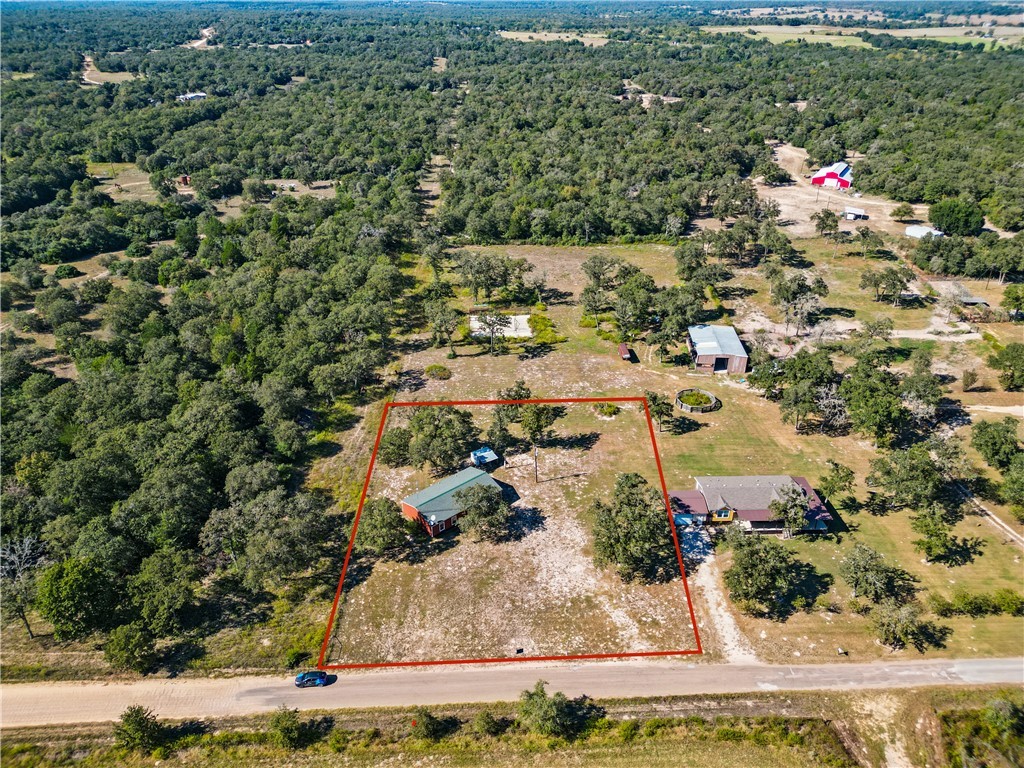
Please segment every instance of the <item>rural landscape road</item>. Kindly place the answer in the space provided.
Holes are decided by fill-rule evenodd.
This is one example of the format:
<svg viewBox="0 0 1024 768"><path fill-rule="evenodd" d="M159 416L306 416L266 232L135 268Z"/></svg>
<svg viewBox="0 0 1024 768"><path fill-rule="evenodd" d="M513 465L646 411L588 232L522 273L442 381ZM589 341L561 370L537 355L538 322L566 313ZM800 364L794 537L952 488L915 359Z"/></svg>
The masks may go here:
<svg viewBox="0 0 1024 768"><path fill-rule="evenodd" d="M127 683L86 682L7 684L0 686L0 726L9 727L112 721L130 704L143 704L164 718L206 718L267 712L283 704L300 709L330 709L482 702L516 699L521 691L541 679L570 696L585 694L597 698L759 692L781 690L846 690L943 685L992 684L1024 685L1024 658L970 660L947 660L787 666L622 662L551 665L527 663L498 666L445 667L391 670L344 675L327 688L297 690L289 677L241 677L217 679L153 679Z"/></svg>

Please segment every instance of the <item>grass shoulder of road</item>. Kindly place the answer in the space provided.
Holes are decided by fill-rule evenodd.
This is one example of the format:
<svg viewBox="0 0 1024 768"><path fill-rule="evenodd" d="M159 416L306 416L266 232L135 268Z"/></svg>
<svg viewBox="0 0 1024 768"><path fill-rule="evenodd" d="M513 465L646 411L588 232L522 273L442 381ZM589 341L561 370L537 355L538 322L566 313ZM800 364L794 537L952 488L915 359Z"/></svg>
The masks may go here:
<svg viewBox="0 0 1024 768"><path fill-rule="evenodd" d="M827 766L883 765L894 746L913 764L941 764L952 737L944 713L970 713L997 699L1024 704L1024 693L1003 687L981 686L972 689L936 688L883 691L728 695L581 701L578 731L568 738L541 736L518 724L513 703L432 707L431 714L440 720L441 737L432 741L412 735L412 723L423 713L409 708L307 712L302 715L296 748L278 746L270 715L161 723L157 748L148 754L117 748L110 724L4 729L1 756L5 765L24 768L47 765L185 766L286 765L301 768L342 764L356 766L403 764L466 766L564 766L597 765L615 768L687 766L711 768L740 765ZM498 725L494 735L482 735L473 724L486 711Z"/></svg>

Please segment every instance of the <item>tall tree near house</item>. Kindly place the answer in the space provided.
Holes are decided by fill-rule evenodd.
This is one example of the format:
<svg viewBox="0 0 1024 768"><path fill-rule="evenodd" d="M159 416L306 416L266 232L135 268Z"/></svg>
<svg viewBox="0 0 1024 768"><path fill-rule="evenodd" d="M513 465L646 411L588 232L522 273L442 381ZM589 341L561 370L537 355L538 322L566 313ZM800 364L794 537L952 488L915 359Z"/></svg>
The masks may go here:
<svg viewBox="0 0 1024 768"><path fill-rule="evenodd" d="M532 398L532 392L523 379L518 379L513 386L497 391L497 399L501 401L524 401ZM521 416L522 403L514 402L503 402L495 407L495 411L504 415L506 423L519 423Z"/></svg>
<svg viewBox="0 0 1024 768"><path fill-rule="evenodd" d="M388 498L375 498L365 503L360 517L359 532L357 539L357 548L377 555L381 555L402 546L407 540L406 524L398 504Z"/></svg>
<svg viewBox="0 0 1024 768"><path fill-rule="evenodd" d="M916 580L909 572L886 562L883 555L861 543L856 543L840 564L839 573L851 588L855 597L863 597L875 603L885 600L890 600L901 603L913 598L916 591Z"/></svg>
<svg viewBox="0 0 1024 768"><path fill-rule="evenodd" d="M801 425L807 417L817 412L817 391L812 380L797 381L784 389L780 403L780 410L783 421L787 423L793 423L795 430L799 433Z"/></svg>
<svg viewBox="0 0 1024 768"><path fill-rule="evenodd" d="M663 430L663 426L664 420L672 416L674 409L671 399L665 396L649 391L645 391L644 395L651 415L658 422L659 428L659 432Z"/></svg>
<svg viewBox="0 0 1024 768"><path fill-rule="evenodd" d="M428 463L437 469L446 470L456 468L468 453L470 443L477 438L478 432L470 412L445 405L443 406L424 406L415 408L408 427L411 434L411 440L409 446L409 457L412 464L421 467Z"/></svg>
<svg viewBox="0 0 1024 768"><path fill-rule="evenodd" d="M946 322L950 320L954 312L958 312L963 308L965 300L969 297L969 293L966 288L959 282L953 282L948 285L948 289L939 298L938 304L941 309L945 310L946 314Z"/></svg>
<svg viewBox="0 0 1024 768"><path fill-rule="evenodd" d="M772 519L782 522L788 532L792 534L799 532L807 525L806 515L809 508L809 499L801 489L794 485L788 485L778 490L778 498L772 500L769 505L769 510L772 515Z"/></svg>
<svg viewBox="0 0 1024 768"><path fill-rule="evenodd" d="M509 527L513 513L510 506L503 498L499 489L490 486L478 485L457 491L453 497L462 516L459 521L460 526L471 533L477 540L495 542L500 541L508 535Z"/></svg>
<svg viewBox="0 0 1024 768"><path fill-rule="evenodd" d="M845 401L839 391L839 385L834 382L830 382L815 389L814 396L817 413L821 418L821 432L838 432L847 428L851 422Z"/></svg>
<svg viewBox="0 0 1024 768"><path fill-rule="evenodd" d="M558 417L558 411L554 406L534 403L528 403L520 406L520 425L527 438L533 446L537 446L543 440L547 433Z"/></svg>
<svg viewBox="0 0 1024 768"><path fill-rule="evenodd" d="M493 355L495 351L495 338L498 332L511 326L511 318L507 315L495 312L486 312L478 316L478 321L487 332L489 336L490 344L490 353Z"/></svg>
<svg viewBox="0 0 1024 768"><path fill-rule="evenodd" d="M637 473L628 473L617 476L611 504L598 500L594 501L590 511L594 521L594 560L597 567L614 566L621 578L628 581L639 580L654 581L669 577L672 562L670 537L666 536L666 517L665 502L662 494Z"/></svg>
<svg viewBox="0 0 1024 768"><path fill-rule="evenodd" d="M833 501L842 493L848 493L853 489L855 478L853 470L846 466L829 458L826 463L829 468L827 473L819 480L819 488L828 500Z"/></svg>
<svg viewBox="0 0 1024 768"><path fill-rule="evenodd" d="M731 599L740 604L745 612L756 611L770 613L780 605L780 599L790 591L795 558L785 546L774 540L759 536L737 536L732 539L734 552L733 565L724 573L724 581Z"/></svg>

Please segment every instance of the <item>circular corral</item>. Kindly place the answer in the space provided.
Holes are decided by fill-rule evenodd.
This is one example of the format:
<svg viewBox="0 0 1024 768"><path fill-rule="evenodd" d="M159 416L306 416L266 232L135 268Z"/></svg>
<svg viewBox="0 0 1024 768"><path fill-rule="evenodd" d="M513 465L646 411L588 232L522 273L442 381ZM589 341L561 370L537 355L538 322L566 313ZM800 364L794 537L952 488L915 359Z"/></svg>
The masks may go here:
<svg viewBox="0 0 1024 768"><path fill-rule="evenodd" d="M694 413L703 413L717 410L721 405L721 401L713 394L709 391L697 388L689 388L678 391L675 401L675 404L685 412Z"/></svg>

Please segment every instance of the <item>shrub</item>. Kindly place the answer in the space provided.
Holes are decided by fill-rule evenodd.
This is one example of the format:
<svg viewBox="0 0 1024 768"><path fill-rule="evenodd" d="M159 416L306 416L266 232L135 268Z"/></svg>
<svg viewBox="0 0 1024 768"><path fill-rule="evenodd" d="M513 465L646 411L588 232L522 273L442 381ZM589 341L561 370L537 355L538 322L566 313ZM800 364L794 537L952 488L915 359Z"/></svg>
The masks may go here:
<svg viewBox="0 0 1024 768"><path fill-rule="evenodd" d="M597 325L597 320L592 316L584 314L581 318L579 322L579 327L584 328L595 328Z"/></svg>
<svg viewBox="0 0 1024 768"><path fill-rule="evenodd" d="M501 734L505 727L504 722L496 718L487 709L477 714L473 722L473 730L478 734L482 736L489 736L493 737Z"/></svg>
<svg viewBox="0 0 1024 768"><path fill-rule="evenodd" d="M427 365L425 369L425 374L428 378L436 380L446 380L452 378L452 371L445 366L438 364Z"/></svg>
<svg viewBox="0 0 1024 768"><path fill-rule="evenodd" d="M620 723L618 730L620 738L625 742L633 741L640 734L640 724L635 720L627 720Z"/></svg>
<svg viewBox="0 0 1024 768"><path fill-rule="evenodd" d="M291 709L282 704L270 718L268 728L272 741L278 746L289 749L293 749L299 746L302 736L302 725L299 718L297 709Z"/></svg>
<svg viewBox="0 0 1024 768"><path fill-rule="evenodd" d="M114 727L114 734L115 744L120 748L128 750L136 750L148 753L159 747L164 735L162 726L150 710L139 705L131 705L123 712L118 723Z"/></svg>
<svg viewBox="0 0 1024 768"><path fill-rule="evenodd" d="M142 622L137 622L120 626L111 631L104 647L104 657L114 668L145 673L151 670L156 658L154 638Z"/></svg>
<svg viewBox="0 0 1024 768"><path fill-rule="evenodd" d="M411 733L414 738L436 741L443 737L444 733L444 725L443 721L433 715L429 710L424 707L418 707L414 712L414 716L413 725Z"/></svg>
<svg viewBox="0 0 1024 768"><path fill-rule="evenodd" d="M292 648L287 651L285 658L285 664L290 669L294 669L311 657L311 654L307 651L296 648Z"/></svg>
<svg viewBox="0 0 1024 768"><path fill-rule="evenodd" d="M612 417L616 415L621 411L620 407L613 403L599 403L594 406L595 411L601 415L607 417Z"/></svg>
<svg viewBox="0 0 1024 768"><path fill-rule="evenodd" d="M60 280L78 277L85 274L79 270L72 264L61 264L56 269L54 273L55 278Z"/></svg>

